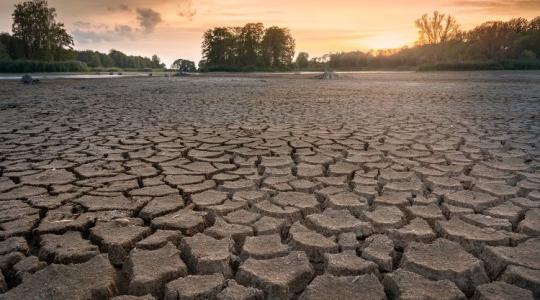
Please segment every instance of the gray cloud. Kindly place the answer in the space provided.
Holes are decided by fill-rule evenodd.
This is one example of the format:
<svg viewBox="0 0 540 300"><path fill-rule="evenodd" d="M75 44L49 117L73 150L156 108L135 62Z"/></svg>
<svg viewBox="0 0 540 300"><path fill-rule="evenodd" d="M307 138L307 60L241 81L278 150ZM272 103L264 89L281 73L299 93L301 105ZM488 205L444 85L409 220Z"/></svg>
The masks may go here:
<svg viewBox="0 0 540 300"><path fill-rule="evenodd" d="M131 27L127 25L118 25L113 28L110 28L106 26L94 25L88 25L89 23L84 22L81 27L76 29L72 32L75 40L76 41L81 44L97 43L104 42L113 42L133 37L136 31Z"/></svg>
<svg viewBox="0 0 540 300"><path fill-rule="evenodd" d="M152 33L155 28L158 24L162 22L161 15L157 12L149 8L138 8L136 11L138 21L139 21L142 31L146 33Z"/></svg>

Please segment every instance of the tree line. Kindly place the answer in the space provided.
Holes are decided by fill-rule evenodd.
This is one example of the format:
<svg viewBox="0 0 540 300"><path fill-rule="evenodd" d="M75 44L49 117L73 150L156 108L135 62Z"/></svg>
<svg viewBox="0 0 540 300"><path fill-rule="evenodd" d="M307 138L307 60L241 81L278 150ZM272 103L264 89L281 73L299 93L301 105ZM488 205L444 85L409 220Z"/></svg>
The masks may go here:
<svg viewBox="0 0 540 300"><path fill-rule="evenodd" d="M415 22L419 34L415 46L396 49L377 50L365 52L361 51L331 53L307 60L307 53L300 53L296 60L296 65L301 68L319 69L323 68L342 69L406 68L415 67L441 69L514 69L540 68L540 16L528 21L523 18L517 18L506 21L494 21L486 22L468 31L462 30L458 22L453 16L440 13L436 11L430 16L425 14Z"/></svg>
<svg viewBox="0 0 540 300"><path fill-rule="evenodd" d="M74 41L64 28L64 24L56 21L56 9L48 7L47 0L33 0L16 4L13 14L12 34L6 33L0 33L0 61L2 61L2 70L7 71L45 71L56 70L79 71L95 68L144 69L164 69L166 65L162 63L156 54L150 58L146 57L127 55L117 50L110 50L109 54L90 50L80 51L73 49ZM71 63L63 63L67 61Z"/></svg>
<svg viewBox="0 0 540 300"><path fill-rule="evenodd" d="M208 30L204 33L202 47L202 54L203 58L199 64L199 69L212 71L219 70L227 71L264 69L278 69L289 68L292 64L295 51L295 41L288 29L275 26L267 28L261 23L249 23L241 27L216 27Z"/></svg>
<svg viewBox="0 0 540 300"><path fill-rule="evenodd" d="M198 71L253 71L257 70L328 69L407 69L419 67L426 69L524 69L531 68L540 69L540 16L530 20L515 18L508 21L494 21L486 22L470 30L462 30L457 20L452 16L435 11L430 15L425 14L414 22L418 30L418 38L414 46L394 49L329 53L320 57L310 58L307 52L299 52L294 62L295 40L288 29L275 26L265 28L262 23L248 23L241 27L216 27L208 30L203 34L202 53L203 59L199 62ZM91 68L149 69L166 68L157 56L147 57L127 55L114 49L107 53L88 50L78 51L73 49L74 42L62 23L56 21L56 9L48 7L47 0L31 0L14 5L12 34L0 33L0 72L21 72L54 70L79 71ZM189 60L177 59L171 67L183 72L197 72L196 64Z"/></svg>

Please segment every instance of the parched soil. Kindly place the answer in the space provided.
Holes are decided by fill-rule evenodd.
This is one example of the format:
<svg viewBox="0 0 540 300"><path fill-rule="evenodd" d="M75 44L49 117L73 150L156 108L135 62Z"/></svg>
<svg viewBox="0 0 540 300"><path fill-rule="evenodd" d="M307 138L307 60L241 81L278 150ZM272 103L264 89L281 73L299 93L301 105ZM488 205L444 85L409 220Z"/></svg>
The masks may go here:
<svg viewBox="0 0 540 300"><path fill-rule="evenodd" d="M532 299L540 296L540 72L382 73L341 74L338 80L313 80L314 75L268 74L78 80L51 80L28 86L12 81L0 81L0 299L479 299Z"/></svg>

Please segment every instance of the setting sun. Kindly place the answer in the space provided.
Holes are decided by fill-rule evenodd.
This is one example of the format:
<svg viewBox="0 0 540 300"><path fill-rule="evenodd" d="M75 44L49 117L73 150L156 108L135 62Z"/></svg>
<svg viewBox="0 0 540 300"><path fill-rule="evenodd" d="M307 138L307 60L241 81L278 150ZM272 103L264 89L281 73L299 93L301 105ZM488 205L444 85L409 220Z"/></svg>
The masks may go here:
<svg viewBox="0 0 540 300"><path fill-rule="evenodd" d="M410 35L405 33L384 33L367 39L360 42L370 49L391 49L400 48L404 46L409 46L414 39L414 35Z"/></svg>

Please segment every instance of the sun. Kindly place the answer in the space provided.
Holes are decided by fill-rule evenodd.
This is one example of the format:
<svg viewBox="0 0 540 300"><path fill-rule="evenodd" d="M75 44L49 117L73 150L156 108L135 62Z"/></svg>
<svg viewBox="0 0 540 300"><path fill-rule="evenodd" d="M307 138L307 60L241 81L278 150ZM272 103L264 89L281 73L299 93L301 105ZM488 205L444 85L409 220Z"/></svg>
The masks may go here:
<svg viewBox="0 0 540 300"><path fill-rule="evenodd" d="M391 49L400 48L407 45L411 43L411 39L404 34L394 33L381 33L383 34L376 35L363 41L369 49Z"/></svg>

